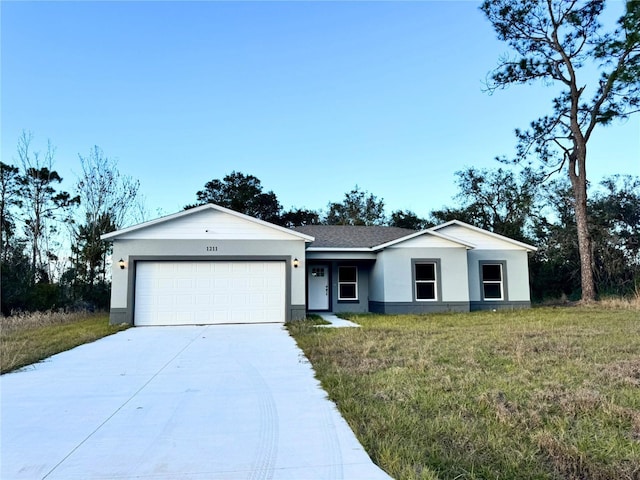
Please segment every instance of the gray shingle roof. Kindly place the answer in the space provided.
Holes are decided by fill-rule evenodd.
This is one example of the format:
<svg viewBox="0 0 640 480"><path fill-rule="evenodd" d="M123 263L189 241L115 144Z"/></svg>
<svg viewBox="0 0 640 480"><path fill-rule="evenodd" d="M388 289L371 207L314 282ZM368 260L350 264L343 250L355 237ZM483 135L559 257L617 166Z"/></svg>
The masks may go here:
<svg viewBox="0 0 640 480"><path fill-rule="evenodd" d="M396 227L378 226L359 226L337 225L306 225L308 226L295 227L294 230L301 233L315 237L315 241L309 246L313 247L336 248L368 248L383 244L411 234L416 232L414 230Z"/></svg>

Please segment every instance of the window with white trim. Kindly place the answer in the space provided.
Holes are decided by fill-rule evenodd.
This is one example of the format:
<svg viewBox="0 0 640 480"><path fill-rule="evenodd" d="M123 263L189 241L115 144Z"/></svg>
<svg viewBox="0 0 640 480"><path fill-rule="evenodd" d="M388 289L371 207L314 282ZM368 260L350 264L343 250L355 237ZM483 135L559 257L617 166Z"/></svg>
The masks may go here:
<svg viewBox="0 0 640 480"><path fill-rule="evenodd" d="M484 300L504 300L503 267L503 263L483 263L481 266L483 297Z"/></svg>
<svg viewBox="0 0 640 480"><path fill-rule="evenodd" d="M357 267L353 266L340 266L338 274L338 300L358 300Z"/></svg>
<svg viewBox="0 0 640 480"><path fill-rule="evenodd" d="M437 301L437 273L436 262L417 262L414 264L415 274L415 299L418 301Z"/></svg>

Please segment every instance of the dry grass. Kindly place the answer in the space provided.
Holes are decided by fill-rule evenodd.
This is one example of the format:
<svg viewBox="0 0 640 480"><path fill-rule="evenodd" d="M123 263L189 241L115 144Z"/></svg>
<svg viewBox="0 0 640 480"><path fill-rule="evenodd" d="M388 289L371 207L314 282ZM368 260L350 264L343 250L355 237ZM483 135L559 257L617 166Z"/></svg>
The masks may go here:
<svg viewBox="0 0 640 480"><path fill-rule="evenodd" d="M604 298L591 305L586 306L592 308L607 309L623 309L627 310L640 311L640 289L636 289L635 294L629 297L619 297L613 296Z"/></svg>
<svg viewBox="0 0 640 480"><path fill-rule="evenodd" d="M42 360L52 355L98 339L122 330L125 326L109 326L108 314L41 312L13 315L9 317L0 317L0 373L5 373Z"/></svg>
<svg viewBox="0 0 640 480"><path fill-rule="evenodd" d="M0 317L0 328L3 334L9 334L18 331L23 331L28 329L48 326L61 325L72 323L85 319L90 315L85 312L69 313L48 311L46 312L19 312L9 317Z"/></svg>
<svg viewBox="0 0 640 480"><path fill-rule="evenodd" d="M396 479L640 479L640 312L632 308L603 309L602 305L574 308L543 308L511 312L483 312L461 314L385 316L371 315L348 315L349 319L362 325L362 329L321 329L292 325L290 330L312 363L320 380L375 461Z"/></svg>

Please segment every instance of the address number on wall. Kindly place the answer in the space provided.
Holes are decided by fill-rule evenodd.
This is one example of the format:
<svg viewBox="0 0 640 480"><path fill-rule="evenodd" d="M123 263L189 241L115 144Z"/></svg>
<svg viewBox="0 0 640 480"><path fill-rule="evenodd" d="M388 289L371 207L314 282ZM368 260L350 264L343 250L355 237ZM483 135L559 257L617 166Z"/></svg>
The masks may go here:
<svg viewBox="0 0 640 480"><path fill-rule="evenodd" d="M206 251L209 252L214 252L218 251L218 246L206 246Z"/></svg>

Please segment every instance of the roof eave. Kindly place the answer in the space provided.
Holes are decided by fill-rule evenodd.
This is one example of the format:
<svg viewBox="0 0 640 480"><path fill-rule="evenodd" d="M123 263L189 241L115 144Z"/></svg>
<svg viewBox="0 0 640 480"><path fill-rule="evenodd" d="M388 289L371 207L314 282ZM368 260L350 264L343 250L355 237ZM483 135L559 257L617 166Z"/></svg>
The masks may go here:
<svg viewBox="0 0 640 480"><path fill-rule="evenodd" d="M371 252L374 250L369 247L316 247L310 246L305 250L312 252L324 252L322 251L331 252Z"/></svg>
<svg viewBox="0 0 640 480"><path fill-rule="evenodd" d="M214 204L206 204L149 221L119 230L105 234L100 237L102 241L108 241L129 233L173 220L184 216L211 209L215 210L261 225L283 232L302 239L307 243L313 242L315 238L311 236L252 217Z"/></svg>
<svg viewBox="0 0 640 480"><path fill-rule="evenodd" d="M430 230L438 230L446 227L452 225L458 225L487 235L507 242L518 246L528 251L533 252L537 251L539 249L532 245L524 243L496 233L488 231L483 229L466 223L458 220L452 220L431 228Z"/></svg>
<svg viewBox="0 0 640 480"><path fill-rule="evenodd" d="M475 245L446 235L435 232L429 229L413 233L408 235L379 245L372 248L375 251L379 251L389 247L417 237L425 234L429 234L466 247L467 249L471 249L475 248Z"/></svg>

